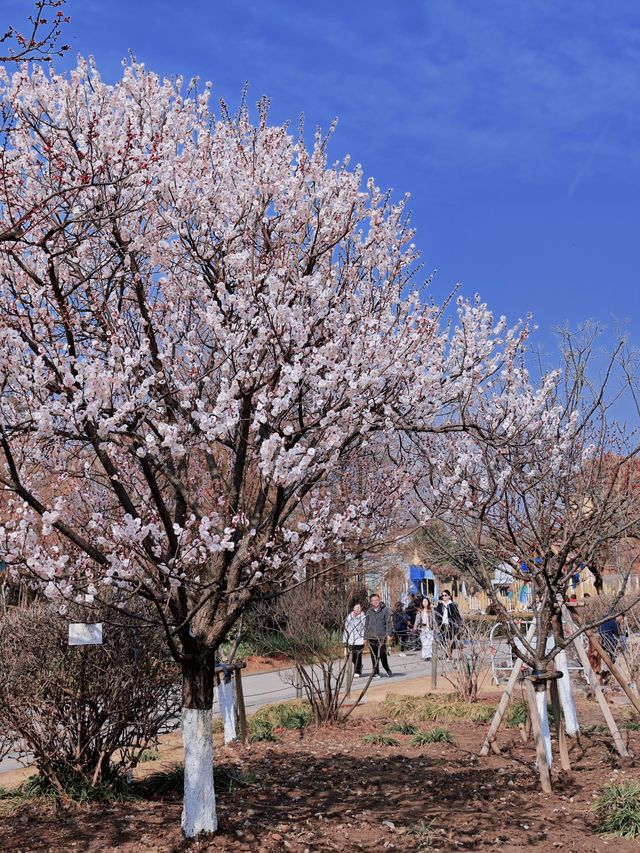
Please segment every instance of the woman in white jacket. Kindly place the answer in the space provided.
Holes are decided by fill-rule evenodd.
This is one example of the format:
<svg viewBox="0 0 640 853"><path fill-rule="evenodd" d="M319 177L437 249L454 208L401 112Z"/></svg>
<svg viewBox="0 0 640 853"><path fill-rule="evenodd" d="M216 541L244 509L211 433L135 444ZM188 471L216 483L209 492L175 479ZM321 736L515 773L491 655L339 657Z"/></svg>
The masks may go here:
<svg viewBox="0 0 640 853"><path fill-rule="evenodd" d="M362 656L364 645L365 615L360 604L356 603L351 611L346 618L343 635L343 641L352 657L354 677L360 677L362 674Z"/></svg>
<svg viewBox="0 0 640 853"><path fill-rule="evenodd" d="M420 634L422 659L426 661L431 660L433 650L434 628L434 618L430 599L424 596L416 615L414 630Z"/></svg>

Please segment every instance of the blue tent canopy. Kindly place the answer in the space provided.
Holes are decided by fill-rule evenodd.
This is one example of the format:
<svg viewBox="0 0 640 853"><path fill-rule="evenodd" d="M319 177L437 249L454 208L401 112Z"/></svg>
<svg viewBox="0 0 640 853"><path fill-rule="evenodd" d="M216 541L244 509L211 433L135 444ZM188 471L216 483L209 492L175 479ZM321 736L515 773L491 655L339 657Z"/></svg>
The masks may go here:
<svg viewBox="0 0 640 853"><path fill-rule="evenodd" d="M435 575L429 568L425 569L423 566L411 565L409 567L409 580L413 582L424 580L435 580Z"/></svg>
<svg viewBox="0 0 640 853"><path fill-rule="evenodd" d="M421 583L424 581L431 580L435 581L435 575L431 570L422 566L414 565L409 565L409 592L414 593L418 593L421 589Z"/></svg>

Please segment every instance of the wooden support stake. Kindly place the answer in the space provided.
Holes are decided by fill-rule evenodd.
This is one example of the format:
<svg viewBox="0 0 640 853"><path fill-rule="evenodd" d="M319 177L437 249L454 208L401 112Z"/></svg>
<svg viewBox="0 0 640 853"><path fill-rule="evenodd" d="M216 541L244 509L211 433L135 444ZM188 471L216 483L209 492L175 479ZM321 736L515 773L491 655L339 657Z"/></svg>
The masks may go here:
<svg viewBox="0 0 640 853"><path fill-rule="evenodd" d="M511 673L486 737L480 753L481 757L489 754L491 741L495 739L510 700L511 694L520 674L524 662L520 658L516 658ZM526 641L531 642L535 633L535 622L530 627L526 635Z"/></svg>
<svg viewBox="0 0 640 853"><path fill-rule="evenodd" d="M540 780L543 793L549 794L552 793L550 771L547 759L544 740L541 729L541 724L536 699L536 690L531 680L524 680L524 686L529 708L529 715L536 746L537 763Z"/></svg>
<svg viewBox="0 0 640 853"><path fill-rule="evenodd" d="M438 668L438 664L439 642L437 636L434 631L431 664L431 689L436 690L437 686Z"/></svg>
<svg viewBox="0 0 640 853"><path fill-rule="evenodd" d="M559 749L561 766L564 771L570 771L571 769L567 742L567 738L564 721L562 715L558 685L557 681L553 680L549 684L550 687L551 701L554 720Z"/></svg>
<svg viewBox="0 0 640 853"><path fill-rule="evenodd" d="M622 672L614 663L602 646L596 637L594 631L587 631L587 635L591 643L593 648L608 668L625 693L636 710L640 713L640 698L636 692L632 690L626 681Z"/></svg>
<svg viewBox="0 0 640 853"><path fill-rule="evenodd" d="M574 647L586 674L590 685L598 702L604 718L611 733L617 750L622 757L628 757L629 754L605 697L601 687L588 659L587 653L580 642L580 638L577 636L573 642ZM576 626L571 619L567 608L563 604L562 611L563 615L572 632L576 630Z"/></svg>
<svg viewBox="0 0 640 853"><path fill-rule="evenodd" d="M246 744L248 740L248 728L245 704L244 699L241 672L241 668L237 668L235 672L236 700L238 716L238 721L240 736L243 742Z"/></svg>

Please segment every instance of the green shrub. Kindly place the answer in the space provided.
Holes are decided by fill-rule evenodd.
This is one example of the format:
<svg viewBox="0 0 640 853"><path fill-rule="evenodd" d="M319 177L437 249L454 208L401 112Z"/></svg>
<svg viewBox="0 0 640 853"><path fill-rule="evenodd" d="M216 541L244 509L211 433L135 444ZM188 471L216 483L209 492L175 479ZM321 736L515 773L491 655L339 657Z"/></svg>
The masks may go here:
<svg viewBox="0 0 640 853"><path fill-rule="evenodd" d="M252 720L257 721L265 721L271 724L275 728L279 727L291 730L302 729L309 725L311 721L311 713L307 702L287 702L266 706L258 711L253 715Z"/></svg>
<svg viewBox="0 0 640 853"><path fill-rule="evenodd" d="M640 838L640 783L634 782L611 784L604 789L593 807L598 817L597 833L624 838Z"/></svg>
<svg viewBox="0 0 640 853"><path fill-rule="evenodd" d="M414 746L421 746L434 743L453 743L453 737L450 731L444 728L436 728L431 730L422 730L415 733L410 742Z"/></svg>
<svg viewBox="0 0 640 853"><path fill-rule="evenodd" d="M167 769L156 772L146 777L135 781L132 786L132 792L136 795L147 797L160 797L170 795L182 796L184 789L184 767L179 763ZM254 780L250 774L246 774L232 767L214 767L214 784L217 792L230 792L239 787L244 787L252 785Z"/></svg>
<svg viewBox="0 0 640 853"><path fill-rule="evenodd" d="M412 723L404 721L400 721L395 723L390 724L385 727L385 733L394 734L394 733L406 735L414 735L417 731L417 727Z"/></svg>
<svg viewBox="0 0 640 853"><path fill-rule="evenodd" d="M512 702L508 707L504 717L506 724L511 727L518 727L527 723L529 716L528 703L524 700L519 699ZM553 724L553 712L551 704L547 703L547 709L549 724Z"/></svg>
<svg viewBox="0 0 640 853"><path fill-rule="evenodd" d="M310 724L310 711L305 707L304 709L292 709L282 717L281 723L284 728L291 730L298 730L303 729Z"/></svg>
<svg viewBox="0 0 640 853"><path fill-rule="evenodd" d="M159 759L159 754L157 751L146 749L141 754L139 759L139 763L153 762Z"/></svg>
<svg viewBox="0 0 640 853"><path fill-rule="evenodd" d="M13 799L17 796L19 790L14 788L8 789L1 787L0 786L0 800L4 800Z"/></svg>
<svg viewBox="0 0 640 853"><path fill-rule="evenodd" d="M526 724L528 719L528 706L525 700L518 699L512 702L508 707L505 713L504 719L506 724L511 727L516 727Z"/></svg>
<svg viewBox="0 0 640 853"><path fill-rule="evenodd" d="M74 773L68 769L63 772L59 772L58 777L63 789L63 795L49 779L40 774L30 777L20 786L19 791L25 800L42 797L59 803L63 799L80 804L92 802L122 802L130 797L129 787L122 777L110 779L108 783L100 783L93 785L81 774Z"/></svg>
<svg viewBox="0 0 640 853"><path fill-rule="evenodd" d="M184 790L184 769L182 765L177 764L169 768L156 772L134 782L133 789L142 796L153 797L161 797L167 795L181 795Z"/></svg>
<svg viewBox="0 0 640 853"><path fill-rule="evenodd" d="M398 746L399 742L397 739L383 734L372 734L363 736L363 742L368 745L381 746Z"/></svg>
<svg viewBox="0 0 640 853"><path fill-rule="evenodd" d="M274 733L274 725L268 720L254 717L250 721L249 728L250 742L269 741L275 742L277 739Z"/></svg>

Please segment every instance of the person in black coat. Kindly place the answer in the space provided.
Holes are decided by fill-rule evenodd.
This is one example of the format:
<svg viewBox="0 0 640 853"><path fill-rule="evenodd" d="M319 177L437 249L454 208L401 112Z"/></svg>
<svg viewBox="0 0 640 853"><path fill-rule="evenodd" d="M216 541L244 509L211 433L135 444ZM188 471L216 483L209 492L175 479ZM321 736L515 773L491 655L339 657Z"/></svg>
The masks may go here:
<svg viewBox="0 0 640 853"><path fill-rule="evenodd" d="M439 601L435 609L436 626L437 626L441 641L448 653L454 649L456 645L456 640L462 626L462 618L458 606L454 601L449 590L443 590L440 596Z"/></svg>
<svg viewBox="0 0 640 853"><path fill-rule="evenodd" d="M380 678L379 667L381 662L388 678L393 675L388 662L387 649L387 641L393 641L393 617L390 611L380 599L377 593L370 596L370 605L366 612L364 638L368 643L372 660L373 678Z"/></svg>

